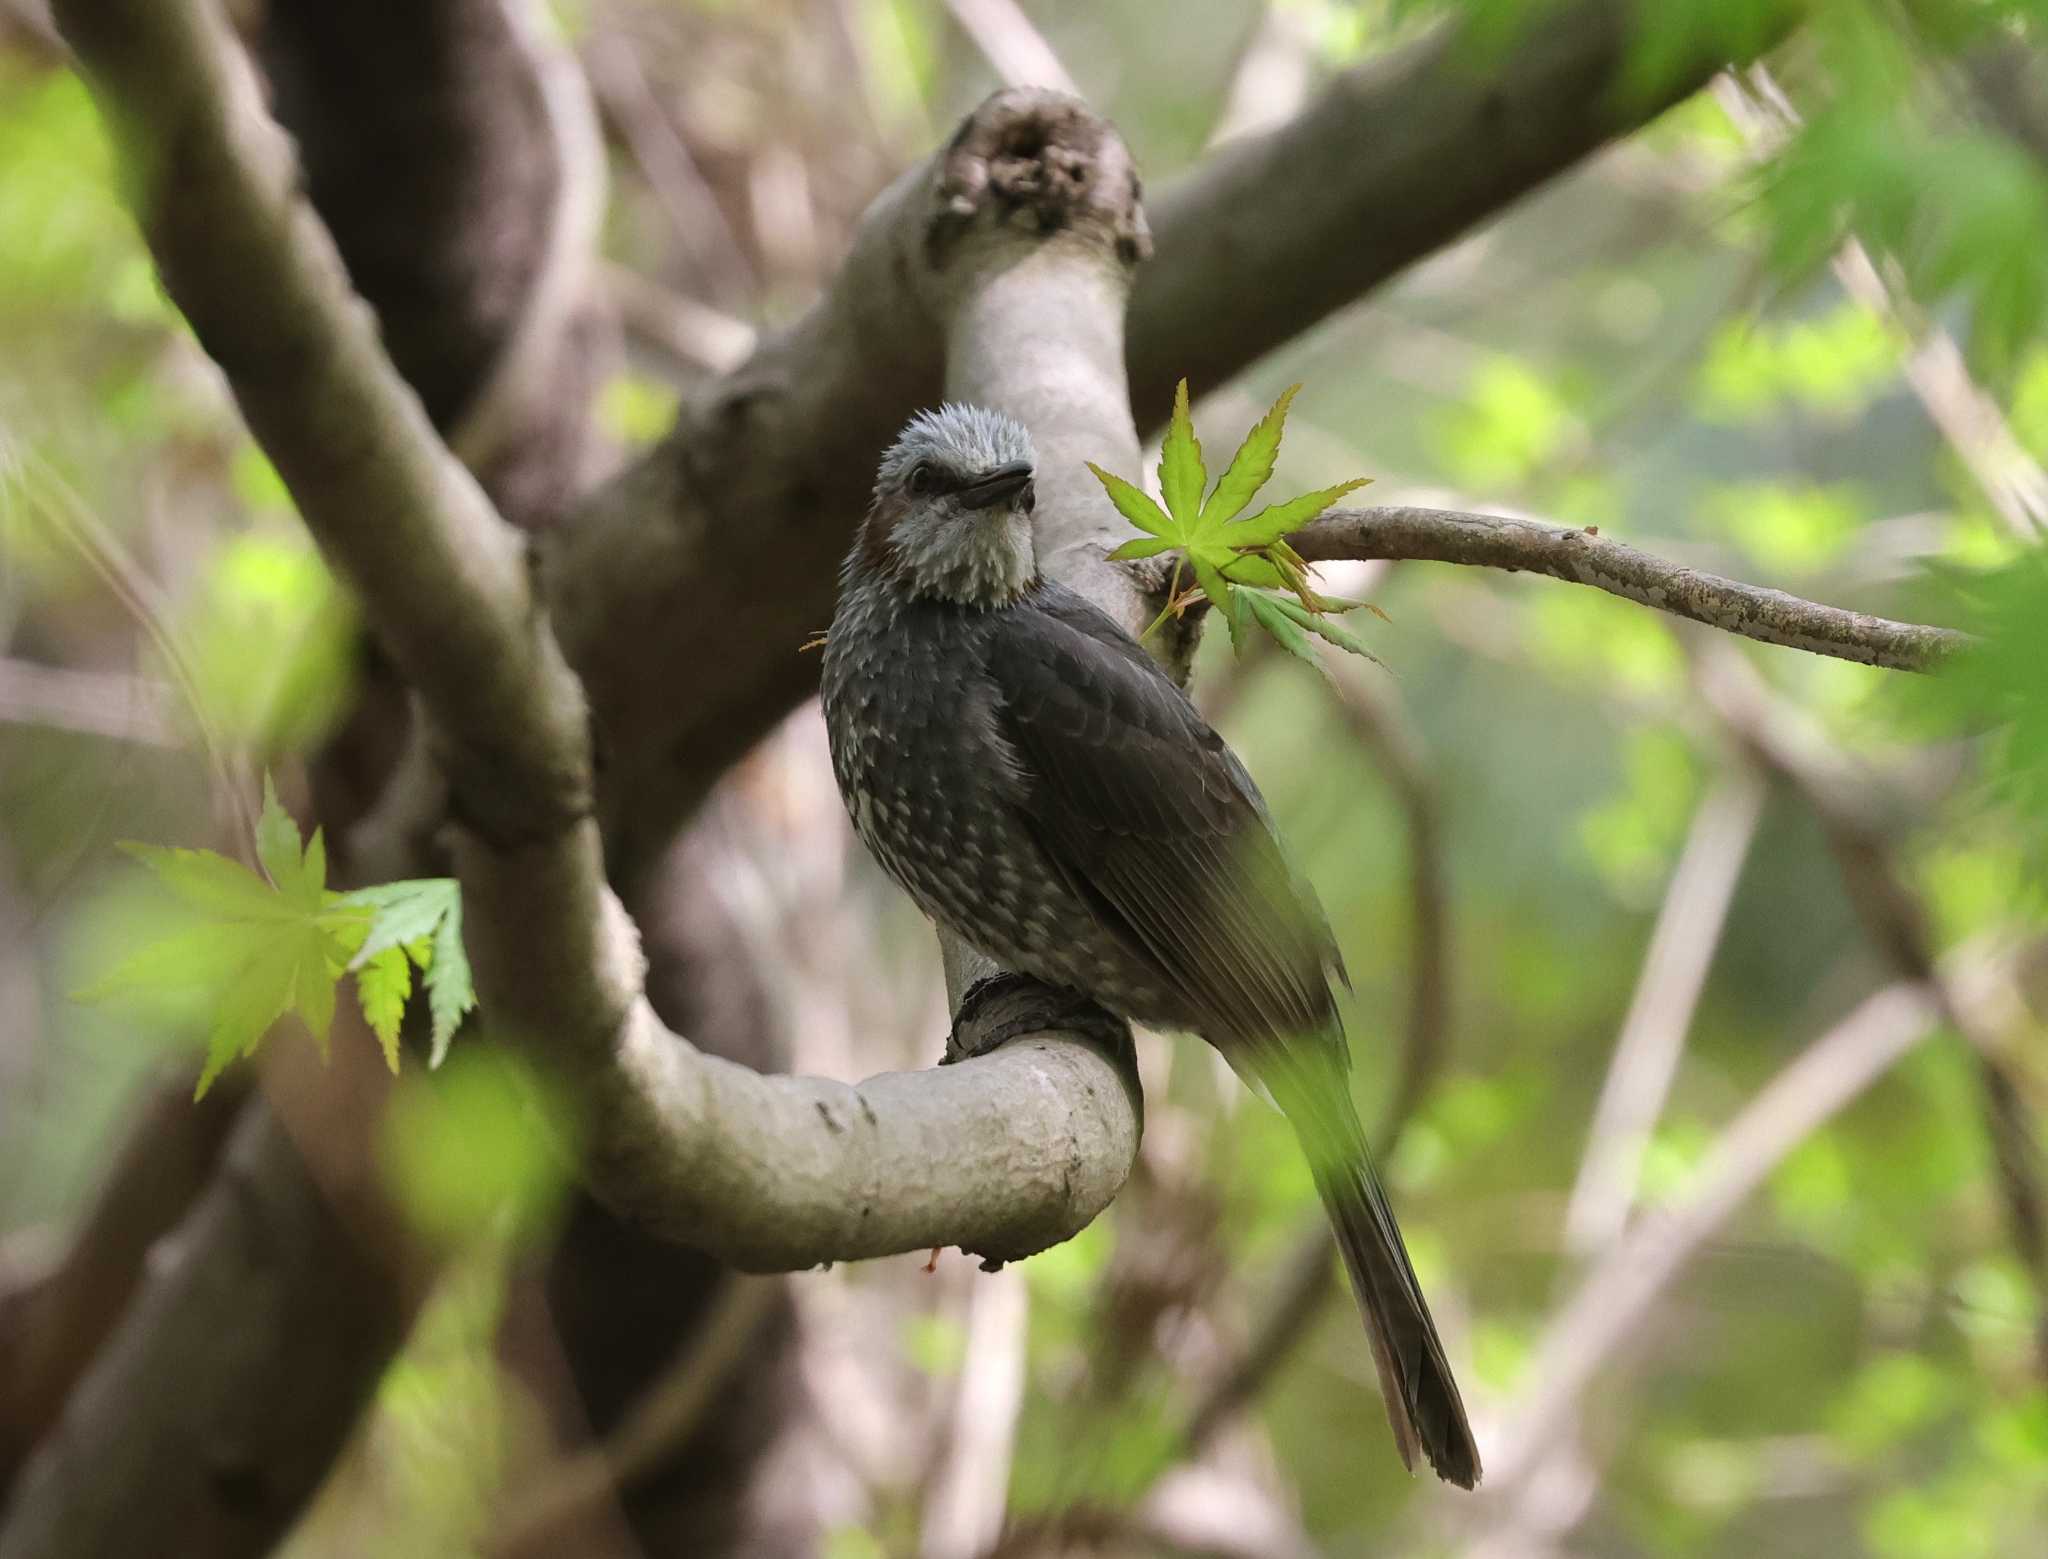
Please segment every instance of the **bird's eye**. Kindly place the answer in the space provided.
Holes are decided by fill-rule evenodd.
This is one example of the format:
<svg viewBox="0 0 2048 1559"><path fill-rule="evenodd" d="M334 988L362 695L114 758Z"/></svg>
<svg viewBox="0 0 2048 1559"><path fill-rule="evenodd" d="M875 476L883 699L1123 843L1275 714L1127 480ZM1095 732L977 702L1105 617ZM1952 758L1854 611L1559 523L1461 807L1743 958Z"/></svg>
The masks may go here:
<svg viewBox="0 0 2048 1559"><path fill-rule="evenodd" d="M932 488L932 471L929 464L921 462L912 469L909 481L910 490L915 493L926 493Z"/></svg>

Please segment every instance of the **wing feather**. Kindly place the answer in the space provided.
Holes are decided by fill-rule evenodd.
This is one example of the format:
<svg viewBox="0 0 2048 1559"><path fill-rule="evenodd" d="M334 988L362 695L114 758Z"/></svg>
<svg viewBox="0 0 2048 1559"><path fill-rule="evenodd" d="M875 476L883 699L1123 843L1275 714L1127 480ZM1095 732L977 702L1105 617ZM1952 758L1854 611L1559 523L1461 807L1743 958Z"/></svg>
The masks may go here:
<svg viewBox="0 0 2048 1559"><path fill-rule="evenodd" d="M1145 652L1106 616L1070 590L1046 583L1030 602L1038 610L1005 614L988 640L986 668L998 690L997 722L1021 763L1014 798L1057 868L1117 923L1129 945L1215 1026L1244 1039L1335 1031L1328 976L1342 968L1320 908L1283 856L1255 786L1228 747Z"/></svg>

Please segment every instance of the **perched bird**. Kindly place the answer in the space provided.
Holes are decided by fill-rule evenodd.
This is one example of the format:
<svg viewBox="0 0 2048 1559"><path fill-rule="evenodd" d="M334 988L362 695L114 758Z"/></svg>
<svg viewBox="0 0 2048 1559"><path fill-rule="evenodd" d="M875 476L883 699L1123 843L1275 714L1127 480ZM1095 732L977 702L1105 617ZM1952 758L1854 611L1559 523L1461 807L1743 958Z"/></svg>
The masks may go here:
<svg viewBox="0 0 2048 1559"><path fill-rule="evenodd" d="M1080 992L1138 1023L1199 1033L1283 1110L1305 1150L1363 1312L1397 1447L1411 1471L1418 1448L1443 1479L1470 1489L1481 1470L1463 1405L1350 1100L1348 1050L1329 980L1346 974L1320 905L1285 860L1260 795L1242 764L1143 648L1095 605L1037 571L1032 532L1034 449L1021 424L983 408L951 405L915 416L881 461L872 506L847 560L824 655L822 693L837 781L861 840L928 915L1007 967Z"/></svg>

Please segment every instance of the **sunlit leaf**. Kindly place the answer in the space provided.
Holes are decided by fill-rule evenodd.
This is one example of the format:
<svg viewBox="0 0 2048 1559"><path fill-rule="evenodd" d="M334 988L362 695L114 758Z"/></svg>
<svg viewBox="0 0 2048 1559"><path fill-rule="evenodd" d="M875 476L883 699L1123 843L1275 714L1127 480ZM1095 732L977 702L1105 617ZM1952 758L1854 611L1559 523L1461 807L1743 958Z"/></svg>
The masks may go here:
<svg viewBox="0 0 2048 1559"><path fill-rule="evenodd" d="M1316 517L1345 495L1369 483L1371 478L1355 478L1266 508L1232 525L1227 533L1235 546L1257 546L1278 542Z"/></svg>
<svg viewBox="0 0 2048 1559"><path fill-rule="evenodd" d="M1118 511L1137 528L1157 536L1169 537L1177 533L1173 521L1150 496L1129 482L1090 462L1087 467L1099 480Z"/></svg>
<svg viewBox="0 0 2048 1559"><path fill-rule="evenodd" d="M1250 431L1218 482L1202 511L1202 519L1210 525L1234 519L1272 476L1281 442L1288 408L1301 386L1295 385L1285 390L1268 414Z"/></svg>
<svg viewBox="0 0 2048 1559"><path fill-rule="evenodd" d="M1134 561L1158 555L1174 549L1174 542L1164 538L1147 536L1135 538L1122 544L1106 555L1112 561Z"/></svg>
<svg viewBox="0 0 2048 1559"><path fill-rule="evenodd" d="M399 1037L404 1007L412 989L411 963L403 947L386 948L359 965L355 971L357 997L366 1022L378 1039L389 1069L395 1074L399 1071Z"/></svg>
<svg viewBox="0 0 2048 1559"><path fill-rule="evenodd" d="M429 1067L439 1067L447 1055L448 1047L463 1017L476 1005L470 967L462 941L460 899L455 900L442 919L433 939L433 955L424 975L433 1023Z"/></svg>
<svg viewBox="0 0 2048 1559"><path fill-rule="evenodd" d="M1200 517L1207 479L1200 446L1192 429L1187 382L1184 378L1178 382L1168 431L1162 445L1159 472L1162 497L1168 513L1186 525Z"/></svg>

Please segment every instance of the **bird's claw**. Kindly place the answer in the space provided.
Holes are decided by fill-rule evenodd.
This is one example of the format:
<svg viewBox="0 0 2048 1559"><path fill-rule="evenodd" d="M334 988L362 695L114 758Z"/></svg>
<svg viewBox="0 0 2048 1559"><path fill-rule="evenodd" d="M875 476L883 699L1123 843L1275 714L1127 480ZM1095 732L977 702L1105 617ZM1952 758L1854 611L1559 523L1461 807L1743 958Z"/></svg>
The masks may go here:
<svg viewBox="0 0 2048 1559"><path fill-rule="evenodd" d="M1056 1030L1082 1033L1121 1053L1131 1046L1127 1023L1079 992L1011 971L977 979L963 995L940 1064L948 1064L983 1055L1022 1035Z"/></svg>

